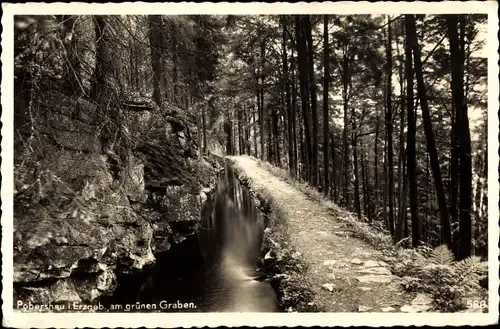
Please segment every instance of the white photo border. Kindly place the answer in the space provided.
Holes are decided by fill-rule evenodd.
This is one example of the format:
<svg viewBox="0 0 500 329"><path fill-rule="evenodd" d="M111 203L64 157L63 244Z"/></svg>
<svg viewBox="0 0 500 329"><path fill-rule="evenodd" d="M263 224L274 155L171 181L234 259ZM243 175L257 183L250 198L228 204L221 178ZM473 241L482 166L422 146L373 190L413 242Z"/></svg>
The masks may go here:
<svg viewBox="0 0 500 329"><path fill-rule="evenodd" d="M2 162L1 166L2 182L1 188L2 210L1 220L3 237L2 242L3 326L16 328L33 327L164 327L267 326L348 326L361 325L365 326L422 325L441 326L484 325L498 323L499 251L498 245L499 239L499 184L498 180L499 148L498 131L499 90L498 41L498 5L496 1L486 1L400 2L345 2L286 3L207 3L148 3L140 2L99 4L79 3L48 3L2 4L2 81L1 85L2 123ZM13 290L13 196L13 80L13 41L14 15L73 14L83 15L94 14L127 14L131 15L162 14L172 15L189 14L230 14L241 15L264 14L299 14L311 14L441 14L480 13L488 15L488 163L488 199L489 223L488 227L489 303L489 313L427 313L423 314L389 313L117 313L24 313L13 311Z"/></svg>

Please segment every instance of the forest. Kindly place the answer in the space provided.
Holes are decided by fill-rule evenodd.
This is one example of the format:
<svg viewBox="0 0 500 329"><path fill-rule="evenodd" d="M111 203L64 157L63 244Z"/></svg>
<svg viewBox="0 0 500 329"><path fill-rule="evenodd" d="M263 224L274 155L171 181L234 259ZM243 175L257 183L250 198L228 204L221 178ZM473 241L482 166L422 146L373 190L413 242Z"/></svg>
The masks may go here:
<svg viewBox="0 0 500 329"><path fill-rule="evenodd" d="M18 91L28 88L31 92L15 101L29 105L47 89L57 89L67 95L100 105L102 148L121 147L116 152L121 158L140 136L133 136L120 124L128 119L117 103L137 113L147 107L165 115L182 112L195 129L191 130L200 157L208 154L231 155L247 154L287 170L290 176L313 187L340 206L353 212L359 219L387 232L396 244L410 247L447 245L458 260L474 255L487 258L488 208L487 189L487 59L484 50L486 41L486 15L283 15L103 16L17 16L15 20L15 84ZM16 146L25 149L33 130L34 113L16 111Z"/></svg>

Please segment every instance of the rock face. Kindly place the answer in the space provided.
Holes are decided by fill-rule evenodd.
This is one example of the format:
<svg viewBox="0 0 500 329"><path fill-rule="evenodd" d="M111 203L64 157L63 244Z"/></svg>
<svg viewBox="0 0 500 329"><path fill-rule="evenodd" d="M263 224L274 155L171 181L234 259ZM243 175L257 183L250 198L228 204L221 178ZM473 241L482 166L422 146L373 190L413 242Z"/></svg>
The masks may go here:
<svg viewBox="0 0 500 329"><path fill-rule="evenodd" d="M216 176L216 164L198 156L193 136L193 128L188 122L181 128L171 122L184 120L180 112L166 120L160 120L162 116L157 109L135 112L121 106L124 120L121 128L128 136L110 147L104 147L100 137L100 109L87 100L70 97L52 89L39 98L36 106L40 115L30 122L25 117L28 110L22 101L16 103L16 129L23 138L15 140L14 249L14 303L20 299L24 302L47 303L76 301L89 302L114 290L117 274L140 270L143 266L155 262L155 252L168 250L170 244L182 241L184 236L196 233L202 200L201 193L208 193L214 185ZM36 139L25 132L26 122L33 123Z"/></svg>

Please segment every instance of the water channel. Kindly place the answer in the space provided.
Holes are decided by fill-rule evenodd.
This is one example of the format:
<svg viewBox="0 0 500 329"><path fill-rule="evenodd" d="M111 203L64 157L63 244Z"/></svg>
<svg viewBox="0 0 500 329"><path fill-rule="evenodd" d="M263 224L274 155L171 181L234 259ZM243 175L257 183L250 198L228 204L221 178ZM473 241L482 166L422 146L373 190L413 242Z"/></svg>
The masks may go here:
<svg viewBox="0 0 500 329"><path fill-rule="evenodd" d="M256 207L246 187L241 185L232 169L228 166L220 176L216 190L205 203L201 213L200 231L195 235L189 236L185 241L173 245L169 251L157 255L157 262L143 277L127 276L120 278L119 283L111 302L132 303L136 302L156 304L177 303L190 303L196 307L177 309L170 308L164 311L213 312L280 312L275 292L270 284L259 279L262 275L257 268L265 225L264 218Z"/></svg>

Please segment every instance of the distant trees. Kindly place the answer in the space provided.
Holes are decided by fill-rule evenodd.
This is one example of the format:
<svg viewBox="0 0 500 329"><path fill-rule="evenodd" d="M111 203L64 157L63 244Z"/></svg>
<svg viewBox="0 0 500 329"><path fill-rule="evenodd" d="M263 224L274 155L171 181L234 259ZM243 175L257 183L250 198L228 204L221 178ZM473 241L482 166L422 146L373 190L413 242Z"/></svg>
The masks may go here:
<svg viewBox="0 0 500 329"><path fill-rule="evenodd" d="M200 155L216 152L231 154L250 154L287 169L291 175L318 189L326 196L372 224L385 230L399 243L411 240L412 246L447 244L461 260L471 254L485 255L487 251L487 126L486 59L478 52L485 46L480 34L486 19L484 15L408 15L398 16L360 15L152 16L20 16L15 18L15 79L16 101L29 109L49 89L57 89L98 105L101 123L100 138L111 148L119 140L127 140L127 131L121 131L121 121L127 119L121 108L123 102L140 109L132 100L151 100L165 116L180 111L198 127ZM16 144L28 140L35 130L32 117L44 114L33 112L15 112Z"/></svg>
<svg viewBox="0 0 500 329"><path fill-rule="evenodd" d="M483 148L474 146L466 103L473 102L476 110L486 112L486 101L479 91L485 84L485 59L474 55L473 51L482 48L484 41L476 37L485 17L478 15L383 16L357 15L284 15L280 16L244 16L230 19L232 45L227 50L232 58L226 70L229 78L221 88L257 111L249 123L252 143L261 145L247 152L288 169L291 175L316 187L327 196L373 224L384 227L396 242L410 238L413 246L447 244L461 259L471 254L475 245L483 245L487 235L483 233L486 218L475 215L471 208L480 211L485 198L484 181ZM485 121L481 118L474 123L484 128ZM484 135L475 132L476 139Z"/></svg>

